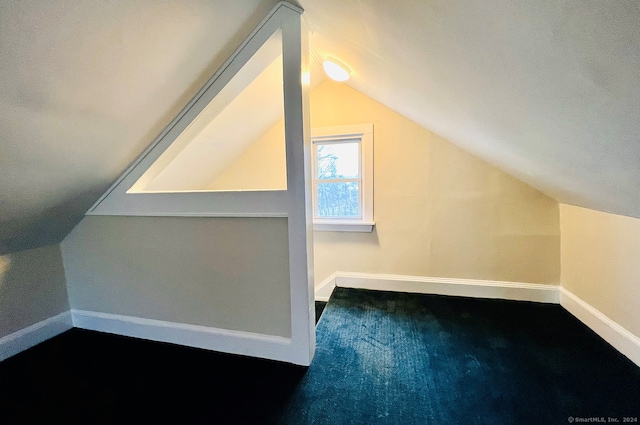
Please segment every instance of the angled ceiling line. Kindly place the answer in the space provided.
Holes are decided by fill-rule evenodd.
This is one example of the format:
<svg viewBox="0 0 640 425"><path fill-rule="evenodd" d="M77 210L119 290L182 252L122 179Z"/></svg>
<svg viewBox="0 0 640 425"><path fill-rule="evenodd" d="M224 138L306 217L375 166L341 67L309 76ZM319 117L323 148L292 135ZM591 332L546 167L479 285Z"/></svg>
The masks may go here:
<svg viewBox="0 0 640 425"><path fill-rule="evenodd" d="M260 22L256 27L230 56L177 115L160 133L153 141L131 164L95 203L89 209L85 214L90 215L96 214L100 216L99 210L104 201L118 188L129 180L133 172L147 161L152 163L174 142L166 143L167 137L191 114L200 102L203 102L208 94L213 98L226 86L233 77L255 53L276 29L281 27L281 18L278 12L287 9L301 15L304 11L300 8L285 1L280 1ZM166 145L161 152L156 152L162 144ZM152 152L157 154L155 158L151 158ZM209 93L213 89L215 93Z"/></svg>

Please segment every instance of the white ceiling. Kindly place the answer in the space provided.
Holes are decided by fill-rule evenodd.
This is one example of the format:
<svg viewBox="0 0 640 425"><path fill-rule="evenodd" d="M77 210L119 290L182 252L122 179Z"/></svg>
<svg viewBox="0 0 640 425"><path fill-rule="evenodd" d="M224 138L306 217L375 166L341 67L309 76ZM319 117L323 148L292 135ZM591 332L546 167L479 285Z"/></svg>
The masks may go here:
<svg viewBox="0 0 640 425"><path fill-rule="evenodd" d="M348 63L354 71L349 85L563 202L640 217L640 4L634 0L601 1L597 0L494 0L490 2L440 0L301 0L311 35L312 48L321 57L330 54ZM43 1L12 0L0 2L0 254L60 241L101 194L170 121L273 6L272 0L169 1L147 0L63 0Z"/></svg>
<svg viewBox="0 0 640 425"><path fill-rule="evenodd" d="M486 1L460 0L350 0L301 0L312 33L311 44L320 56L332 54L347 62L355 70L349 85L562 202L640 218L640 2L633 0L604 1L596 0L498 0Z"/></svg>

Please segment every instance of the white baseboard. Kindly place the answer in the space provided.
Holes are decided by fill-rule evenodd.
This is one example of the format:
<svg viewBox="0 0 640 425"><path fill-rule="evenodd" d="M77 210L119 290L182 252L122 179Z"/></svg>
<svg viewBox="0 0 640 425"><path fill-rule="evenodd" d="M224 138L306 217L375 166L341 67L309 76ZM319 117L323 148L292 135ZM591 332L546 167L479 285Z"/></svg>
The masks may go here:
<svg viewBox="0 0 640 425"><path fill-rule="evenodd" d="M640 367L640 338L635 335L566 289L555 285L547 285L524 283L426 277L340 272L335 272L317 286L315 293L317 301L327 301L335 287L343 287L361 289L428 294L540 302L547 303L558 303L615 348Z"/></svg>
<svg viewBox="0 0 640 425"><path fill-rule="evenodd" d="M336 272L320 284L316 290L316 300L324 301L328 299L335 286L350 288L402 292L483 298L528 301L559 304L558 285L553 285L465 279L430 277L395 275L375 274L344 272Z"/></svg>
<svg viewBox="0 0 640 425"><path fill-rule="evenodd" d="M320 301L327 302L329 299L332 292L335 287L336 273L334 272L326 279L321 282L315 290L315 300Z"/></svg>
<svg viewBox="0 0 640 425"><path fill-rule="evenodd" d="M71 313L74 327L132 337L189 346L222 352L300 364L293 351L291 338L259 334L247 332L214 328L204 326L172 322L136 317L97 312L71 309Z"/></svg>
<svg viewBox="0 0 640 425"><path fill-rule="evenodd" d="M6 336L0 338L0 362L12 356L30 348L72 328L71 312L67 311L37 323Z"/></svg>
<svg viewBox="0 0 640 425"><path fill-rule="evenodd" d="M636 336L626 329L565 288L560 287L560 305L586 325L616 349L640 367L640 338Z"/></svg>

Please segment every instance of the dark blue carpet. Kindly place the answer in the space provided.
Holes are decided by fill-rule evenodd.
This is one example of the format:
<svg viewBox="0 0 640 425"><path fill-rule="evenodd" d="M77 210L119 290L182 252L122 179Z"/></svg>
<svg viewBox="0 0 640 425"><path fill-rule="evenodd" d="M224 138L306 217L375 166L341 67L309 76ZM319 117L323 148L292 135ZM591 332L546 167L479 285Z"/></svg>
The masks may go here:
<svg viewBox="0 0 640 425"><path fill-rule="evenodd" d="M557 305L367 291L336 288L318 324L316 356L313 363L288 402L280 419L282 423L303 424L566 424L570 418L619 418L640 416L640 369Z"/></svg>
<svg viewBox="0 0 640 425"><path fill-rule="evenodd" d="M314 362L308 369L280 363L76 329L67 332L0 363L0 424L271 424L505 424L567 424L569 416L579 418L601 417L640 418L640 369L557 305L337 289L323 312L317 328L318 345Z"/></svg>

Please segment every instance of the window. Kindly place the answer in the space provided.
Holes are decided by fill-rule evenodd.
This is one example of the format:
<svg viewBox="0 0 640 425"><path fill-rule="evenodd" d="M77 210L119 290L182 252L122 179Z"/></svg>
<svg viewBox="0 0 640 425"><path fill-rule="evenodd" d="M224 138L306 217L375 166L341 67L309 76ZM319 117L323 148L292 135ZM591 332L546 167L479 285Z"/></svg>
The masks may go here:
<svg viewBox="0 0 640 425"><path fill-rule="evenodd" d="M312 129L313 159L312 163L313 179L313 196L314 230L331 231L371 232L374 226L373 215L373 124Z"/></svg>

